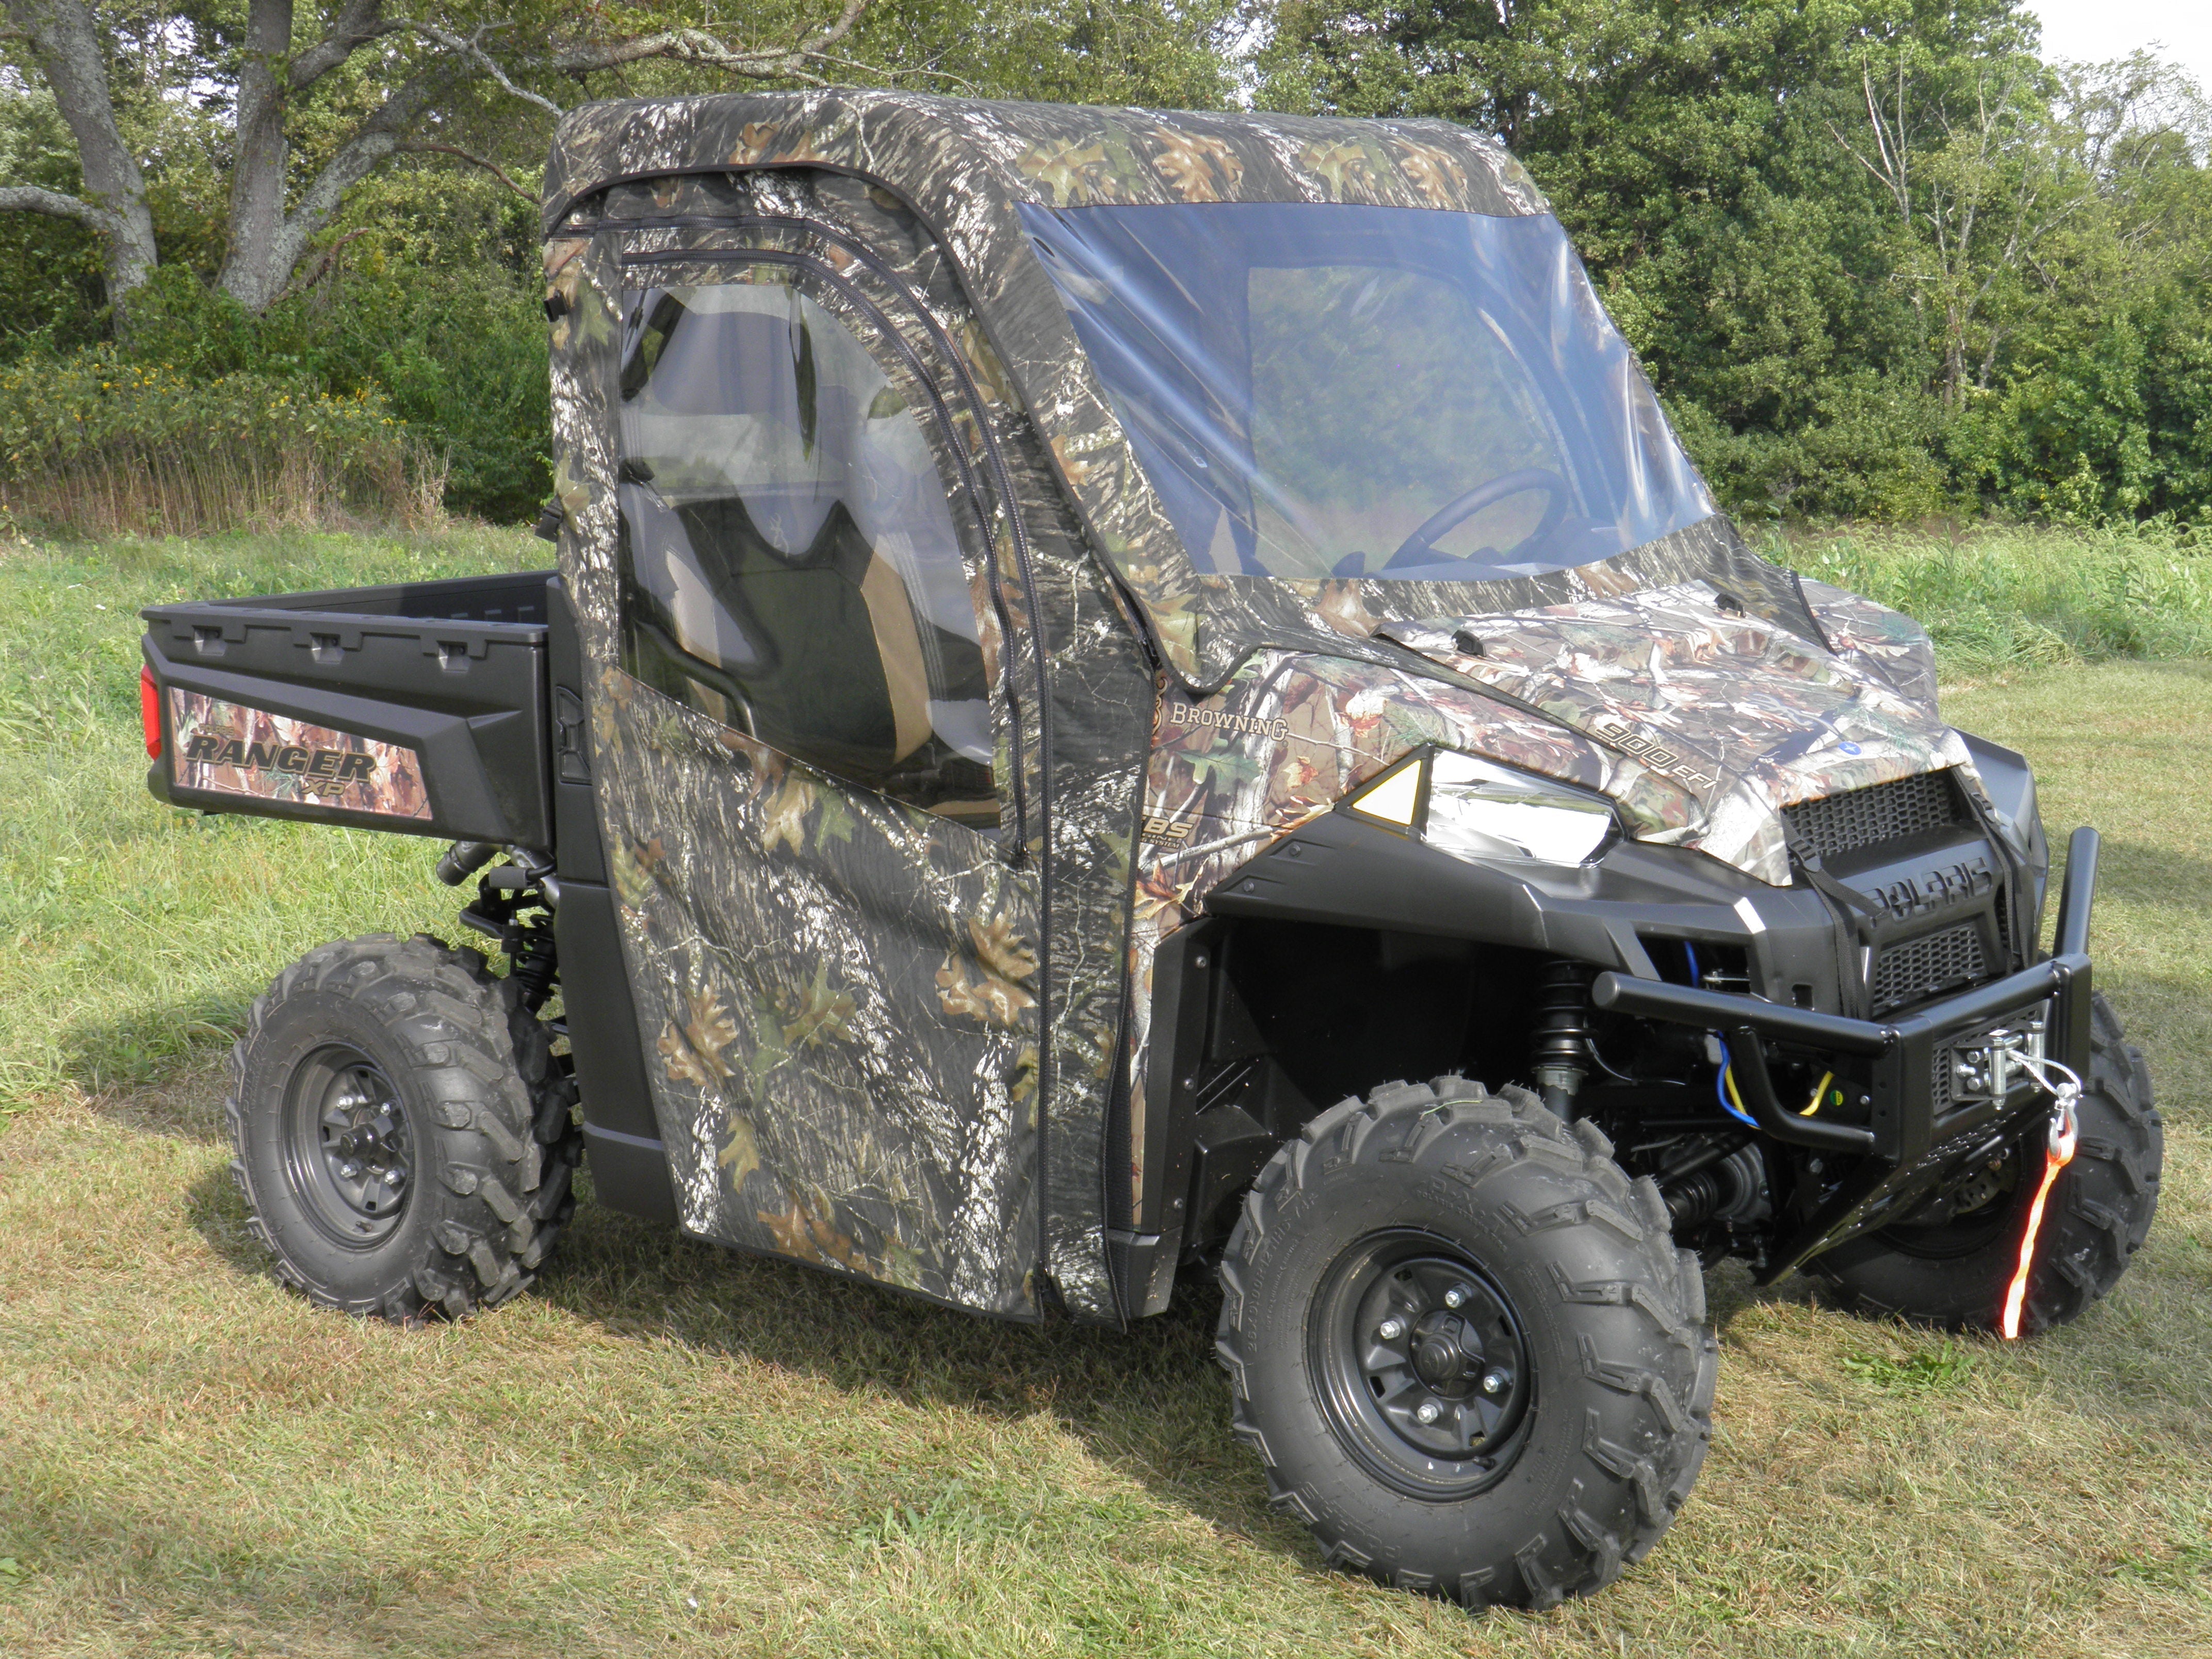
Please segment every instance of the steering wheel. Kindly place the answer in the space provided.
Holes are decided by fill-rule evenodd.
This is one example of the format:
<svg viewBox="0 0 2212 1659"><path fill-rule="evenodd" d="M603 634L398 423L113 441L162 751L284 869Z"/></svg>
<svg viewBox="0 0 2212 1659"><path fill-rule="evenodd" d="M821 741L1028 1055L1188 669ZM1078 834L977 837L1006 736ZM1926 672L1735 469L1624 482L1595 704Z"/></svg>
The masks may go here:
<svg viewBox="0 0 2212 1659"><path fill-rule="evenodd" d="M1570 505L1571 486L1557 474L1543 469L1524 469L1498 477L1451 500L1417 528L1397 549L1382 568L1386 571L1401 564L1418 562L1421 556L1432 553L1434 540L1495 502L1534 489L1546 491L1550 500L1540 522L1510 552L1549 536L1559 526Z"/></svg>

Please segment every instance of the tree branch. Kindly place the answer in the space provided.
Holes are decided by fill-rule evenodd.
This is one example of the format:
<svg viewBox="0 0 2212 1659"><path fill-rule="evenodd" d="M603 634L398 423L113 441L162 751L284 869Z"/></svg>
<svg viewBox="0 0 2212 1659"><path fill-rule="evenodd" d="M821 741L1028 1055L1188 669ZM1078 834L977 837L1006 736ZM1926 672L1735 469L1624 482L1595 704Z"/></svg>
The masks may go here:
<svg viewBox="0 0 2212 1659"><path fill-rule="evenodd" d="M288 70L289 88L295 94L305 90L368 42L381 36L398 32L405 26L386 23L380 18L382 0L349 0L322 40L292 59Z"/></svg>
<svg viewBox="0 0 2212 1659"><path fill-rule="evenodd" d="M0 211L13 210L30 211L76 221L98 234L112 236L119 234L124 227L119 216L81 198L33 185L0 187Z"/></svg>
<svg viewBox="0 0 2212 1659"><path fill-rule="evenodd" d="M982 95L975 83L951 71L924 65L908 69L891 70L882 65L833 53L817 52L810 54L811 60L832 67L857 70L868 77L885 79L931 78L949 83L970 97Z"/></svg>
<svg viewBox="0 0 2212 1659"><path fill-rule="evenodd" d="M286 294L303 293L315 286L330 272L344 248L353 241L368 234L371 228L364 226L346 233L325 249L311 273L303 279L295 278L287 288Z"/></svg>
<svg viewBox="0 0 2212 1659"><path fill-rule="evenodd" d="M540 94L516 86L499 64L482 47L482 37L495 26L487 25L466 38L424 22L407 21L392 24L392 30L410 32L472 64L492 77L508 94L542 108L557 118L564 113L560 106Z"/></svg>
<svg viewBox="0 0 2212 1659"><path fill-rule="evenodd" d="M285 216L275 252L278 270L289 271L304 252L307 242L343 202L343 196L386 158L402 148L404 135L445 87L453 65L441 64L402 84L364 118L303 191L295 209Z"/></svg>
<svg viewBox="0 0 2212 1659"><path fill-rule="evenodd" d="M555 73L580 74L657 58L696 64L753 78L791 78L819 86L828 83L805 71L806 64L828 59L827 48L843 40L856 24L869 0L846 0L840 15L789 46L735 50L703 31L683 27L598 46L573 48L520 61Z"/></svg>
<svg viewBox="0 0 2212 1659"><path fill-rule="evenodd" d="M538 201L538 193L521 186L496 162L454 145L428 141L414 140L396 146L398 154L441 154L453 156L491 173L509 191L534 204Z"/></svg>

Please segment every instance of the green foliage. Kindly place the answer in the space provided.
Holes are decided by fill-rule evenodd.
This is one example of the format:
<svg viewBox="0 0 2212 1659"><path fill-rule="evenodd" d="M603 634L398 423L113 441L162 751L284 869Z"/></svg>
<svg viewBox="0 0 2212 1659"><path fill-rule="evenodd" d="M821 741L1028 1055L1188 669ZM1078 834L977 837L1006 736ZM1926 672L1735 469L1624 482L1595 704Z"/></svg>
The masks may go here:
<svg viewBox="0 0 2212 1659"><path fill-rule="evenodd" d="M825 73L960 95L1148 105L1448 118L1505 137L1545 187L1691 449L1729 508L1751 521L1916 520L1963 513L2078 523L2212 518L2212 118L2197 88L2150 58L2051 70L2037 60L2031 0L873 0ZM431 153L394 157L354 189L275 304L252 317L220 296L242 13L153 7L102 13L115 46L118 123L145 164L163 271L135 313L134 358L201 379L258 375L340 398L369 392L447 467L446 506L502 521L527 519L547 490L546 374L537 291L534 189L550 128L546 112L480 80L442 99ZM106 337L97 242L72 222L0 213L0 362L65 356ZM0 86L0 178L69 191L80 185L72 139L33 74ZM319 81L288 115L295 178L312 179L383 94L386 70L363 55ZM730 76L653 60L537 88L557 99L726 90ZM785 39L820 9L769 0L745 11L751 39ZM606 28L717 23L712 13L662 6L624 12ZM523 31L599 27L544 5L501 12Z"/></svg>
<svg viewBox="0 0 2212 1659"><path fill-rule="evenodd" d="M1263 106L1367 115L1441 116L1504 136L1542 184L1695 455L1730 508L1752 520L1856 516L1907 522L1940 512L1990 511L2080 522L2212 514L2212 174L2203 159L2212 125L2193 87L2148 58L2054 73L2032 57L2034 24L2020 0L1414 0L1373 4L1285 0L1257 9L1268 25L1254 64Z"/></svg>
<svg viewBox="0 0 2212 1659"><path fill-rule="evenodd" d="M1911 531L1765 536L1762 553L1811 576L1869 596L1915 617L1929 630L1946 673L1977 674L2046 665L2132 658L2212 657L2212 548L2203 532L2185 532L2167 520L2062 532L2013 527L1985 530L1957 539Z"/></svg>
<svg viewBox="0 0 2212 1659"><path fill-rule="evenodd" d="M1841 1369L1881 1393L1911 1395L1949 1393L1961 1389L1975 1368L1978 1357L1973 1349L1947 1339L1939 1345L1899 1359L1882 1355L1849 1352L1841 1358Z"/></svg>
<svg viewBox="0 0 2212 1659"><path fill-rule="evenodd" d="M0 495L15 520L103 532L154 530L187 533L228 525L312 520L326 514L353 512L404 520L422 514L437 471L372 389L336 397L295 380L245 371L204 376L137 360L111 347L92 347L64 357L31 356L0 373Z"/></svg>
<svg viewBox="0 0 2212 1659"><path fill-rule="evenodd" d="M977 3L948 3L946 0L877 0L854 33L851 55L921 89L959 95L1173 108L1214 108L1230 102L1234 90L1233 40L1239 9L1236 0L978 0Z"/></svg>
<svg viewBox="0 0 2212 1659"><path fill-rule="evenodd" d="M100 249L90 233L74 222L28 213L0 214L0 294L8 297L0 314L0 362L26 349L70 349L99 338L102 298ZM49 94L40 87L0 96L0 182L74 192L80 182L73 142Z"/></svg>
<svg viewBox="0 0 2212 1659"><path fill-rule="evenodd" d="M0 361L76 381L106 374L122 349L133 362L191 382L282 385L296 396L373 400L444 467L446 508L505 523L530 520L550 489L550 416L534 190L551 128L545 112L483 83L448 99L434 138L454 152L395 161L356 187L275 305L252 315L214 285L224 258L231 94L242 60L242 13L147 8L106 19L118 56L139 72L115 77L119 123L145 162L162 263L151 288L134 299L130 340L75 364L70 356L106 337L97 243L77 225L27 214L0 214ZM1234 91L1227 36L1236 0L876 0L831 73L968 95L1214 107ZM0 90L0 179L74 191L81 184L72 143L49 98L30 76L31 91ZM380 70L362 58L325 77L289 112L295 177L312 179L381 94ZM669 63L646 63L614 76L546 86L564 106L590 96L730 90L730 78ZM791 36L820 9L771 0L747 9L746 32L764 41ZM676 7L624 15L623 28L714 21ZM550 30L576 23L556 9L503 14ZM323 28L310 9L301 14L302 46ZM459 153L502 167L512 188Z"/></svg>

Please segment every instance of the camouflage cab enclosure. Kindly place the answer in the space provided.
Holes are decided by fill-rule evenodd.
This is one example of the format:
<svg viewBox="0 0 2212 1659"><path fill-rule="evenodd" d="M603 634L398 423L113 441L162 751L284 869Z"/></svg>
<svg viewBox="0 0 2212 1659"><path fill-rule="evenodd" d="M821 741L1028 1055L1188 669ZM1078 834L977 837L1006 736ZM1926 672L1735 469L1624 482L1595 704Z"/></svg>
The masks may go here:
<svg viewBox="0 0 2212 1659"><path fill-rule="evenodd" d="M592 768L658 1118L685 1229L1015 1317L1036 1314L1046 1286L1080 1316L1111 1320L1162 1307L1176 1261L1225 1224L1237 1170L1328 1102L1259 1039L1232 1040L1182 957L1239 913L1325 822L1411 832L1446 807L1426 757L1449 754L1538 815L1592 808L1620 848L1668 850L1693 903L1654 929L1627 915L1597 929L1576 971L1734 986L1844 1017L1877 1012L1867 902L1838 898L1794 812L1939 779L1938 828L1979 837L1976 911L1918 984L1950 989L2016 967L2041 905L2045 851L2021 770L1941 723L1926 637L1906 619L1757 559L1717 511L1540 193L1500 147L1444 123L1330 121L966 103L899 93L823 92L599 104L563 121L545 185L562 564L590 680ZM1463 942L1557 951L1573 930L1528 918L1454 922ZM1243 1152L1207 1159L1209 1109L1273 1088L1290 1104L1237 1106ZM1835 1218L1792 1229L1793 1260L1849 1234L1871 1188ZM1408 763L1404 815L1363 811L1358 792ZM1563 902L1539 855L1504 909ZM1513 859L1478 828L1462 862L1510 876ZM1431 860L1405 881L1417 896L1470 881ZM1360 927L1333 898L1284 915ZM1611 863L1589 862L1577 903L1601 899Z"/></svg>

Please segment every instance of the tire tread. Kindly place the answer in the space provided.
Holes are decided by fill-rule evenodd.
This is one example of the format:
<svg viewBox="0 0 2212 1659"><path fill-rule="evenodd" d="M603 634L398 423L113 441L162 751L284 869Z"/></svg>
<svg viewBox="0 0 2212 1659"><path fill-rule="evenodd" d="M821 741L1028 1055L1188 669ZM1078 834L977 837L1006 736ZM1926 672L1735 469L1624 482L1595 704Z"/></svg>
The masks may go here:
<svg viewBox="0 0 2212 1659"><path fill-rule="evenodd" d="M231 1051L225 1118L234 1153L232 1176L253 1212L247 1231L273 1257L276 1277L319 1304L410 1324L434 1312L453 1320L509 1300L530 1285L574 1210L568 1176L580 1153L580 1131L574 1121L574 1084L554 1061L547 1028L524 1006L520 987L492 973L483 954L422 934L405 939L385 933L318 946L283 970L250 1009L246 1030ZM440 1087L428 1091L437 1104L417 1116L416 1133L440 1139L442 1218L427 1234L432 1258L405 1265L388 1290L360 1303L318 1289L279 1253L252 1178L248 1142L261 1118L243 1103L251 1056L275 1012L293 998L320 992L356 1002ZM430 1196L428 1181L417 1183L417 1202Z"/></svg>
<svg viewBox="0 0 2212 1659"><path fill-rule="evenodd" d="M1567 1126L1528 1091L1510 1086L1493 1095L1473 1080L1454 1075L1425 1085L1397 1082L1328 1109L1285 1144L1255 1180L1220 1266L1224 1302L1214 1349L1231 1380L1232 1435L1260 1456L1272 1510L1299 1517L1314 1533L1328 1565L1452 1595L1471 1607L1500 1602L1540 1609L1600 1589L1649 1553L1682 1506L1710 1446L1718 1346L1704 1322L1704 1282L1694 1254L1676 1249L1650 1182L1632 1182L1613 1160L1611 1143L1586 1121ZM1502 1561L1471 1565L1449 1580L1408 1568L1374 1540L1352 1540L1271 1454L1248 1379L1248 1273L1286 1204L1341 1158L1412 1160L1464 1180L1462 1166L1445 1165L1441 1132L1480 1146L1471 1184L1482 1187L1513 1170L1537 1170L1559 1198L1510 1222L1523 1234L1583 1229L1643 1260L1644 1275L1577 1282L1553 1269L1563 1299L1637 1309L1654 1328L1674 1377L1644 1365L1611 1364L1583 1338L1583 1365L1591 1380L1638 1404L1639 1451L1605 1435L1598 1410L1590 1408L1571 1504L1532 1518L1532 1533Z"/></svg>

